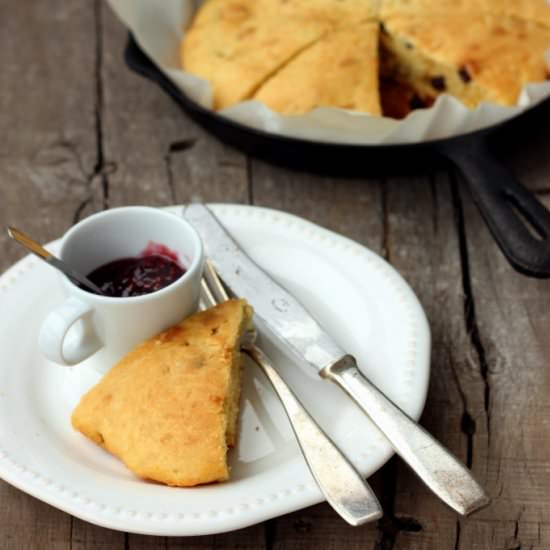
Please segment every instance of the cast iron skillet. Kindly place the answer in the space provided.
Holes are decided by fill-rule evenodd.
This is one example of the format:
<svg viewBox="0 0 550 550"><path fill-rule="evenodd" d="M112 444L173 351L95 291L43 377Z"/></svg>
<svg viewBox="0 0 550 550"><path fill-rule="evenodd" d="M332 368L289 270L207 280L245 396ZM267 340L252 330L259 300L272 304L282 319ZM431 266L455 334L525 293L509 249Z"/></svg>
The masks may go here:
<svg viewBox="0 0 550 550"><path fill-rule="evenodd" d="M548 121L550 100L511 120L483 130L447 139L413 144L376 146L335 144L285 137L254 129L227 119L210 110L203 108L188 98L170 82L140 48L130 33L125 51L125 61L131 69L157 83L178 102L188 115L219 139L251 155L282 166L319 173L342 176L381 173L395 173L404 170L409 173L417 168L452 162L460 171L469 185L472 195L497 243L513 267L525 275L542 278L550 277L550 212L532 195L508 173L492 154L491 147L496 132L517 131L518 124Z"/></svg>

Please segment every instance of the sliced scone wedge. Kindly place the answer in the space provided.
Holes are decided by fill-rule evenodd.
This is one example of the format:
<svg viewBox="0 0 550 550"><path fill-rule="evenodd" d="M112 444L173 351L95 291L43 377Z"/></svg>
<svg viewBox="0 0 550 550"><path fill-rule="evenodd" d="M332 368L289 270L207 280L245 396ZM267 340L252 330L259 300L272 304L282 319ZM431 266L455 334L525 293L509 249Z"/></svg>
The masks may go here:
<svg viewBox="0 0 550 550"><path fill-rule="evenodd" d="M263 84L254 97L281 114L301 114L306 113L317 107L333 107L365 112L375 115L381 115L378 74L378 39L379 25L373 21L364 22L332 31L293 59Z"/></svg>
<svg viewBox="0 0 550 550"><path fill-rule="evenodd" d="M285 11L267 8L262 12L263 0L256 6L253 1L240 0L239 2L228 2L224 10L222 5L217 13L220 17L210 19L199 12L197 25L193 24L186 34L181 46L181 63L185 70L208 81L213 88L213 106L215 110L220 110L251 97L262 83L292 58L320 38L327 30L327 22L321 19L307 19L300 17L287 17ZM242 11L236 10L236 5L241 5ZM211 5L207 1L204 10ZM234 11L229 10L232 5Z"/></svg>
<svg viewBox="0 0 550 550"><path fill-rule="evenodd" d="M228 479L227 448L235 444L239 404L241 359L240 336L250 323L252 311L244 300L231 300L212 308L193 315L182 322L139 345L112 368L95 387L85 394L74 411L71 420L74 428L122 460L137 476L175 486L191 486Z"/></svg>
<svg viewBox="0 0 550 550"><path fill-rule="evenodd" d="M471 108L486 100L509 106L516 104L521 89L525 84L543 81L548 78L549 73L544 54L550 47L550 29L534 23L514 18L456 12L453 16L433 14L395 16L384 19L381 36L382 50L382 73L392 75L411 85L423 99L428 100L443 92L449 92Z"/></svg>

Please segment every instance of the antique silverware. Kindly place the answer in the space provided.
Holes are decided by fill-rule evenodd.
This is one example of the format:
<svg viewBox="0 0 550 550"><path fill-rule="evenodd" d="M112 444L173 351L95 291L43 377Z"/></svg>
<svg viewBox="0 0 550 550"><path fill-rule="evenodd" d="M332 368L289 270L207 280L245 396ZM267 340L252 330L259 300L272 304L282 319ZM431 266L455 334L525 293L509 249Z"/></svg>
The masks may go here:
<svg viewBox="0 0 550 550"><path fill-rule="evenodd" d="M356 526L378 519L383 515L378 500L370 487L360 474L312 418L271 364L269 357L256 345L256 330L251 326L245 334L241 344L243 351L248 354L263 371L272 385L284 408L303 456L310 471L327 501L340 516L350 524ZM205 306L211 306L227 300L228 296L212 265L207 261L202 282L201 299Z"/></svg>
<svg viewBox="0 0 550 550"><path fill-rule="evenodd" d="M315 368L320 376L335 383L345 391L371 419L386 437L395 450L437 496L460 514L466 515L486 505L490 500L467 468L432 436L398 407L369 381L359 369L354 358L345 352L320 325L297 299L278 284L245 254L207 207L199 203L189 205L185 210L185 216L195 227L203 239L206 253L224 283L234 295L245 297L254 308L256 319L268 331L289 347L296 358Z"/></svg>
<svg viewBox="0 0 550 550"><path fill-rule="evenodd" d="M106 294L96 285L86 277L76 271L63 261L56 257L27 235L13 227L8 227L7 230L9 236L20 244L25 248L43 260L48 264L57 269L63 273L76 284L83 286L90 291L100 295Z"/></svg>

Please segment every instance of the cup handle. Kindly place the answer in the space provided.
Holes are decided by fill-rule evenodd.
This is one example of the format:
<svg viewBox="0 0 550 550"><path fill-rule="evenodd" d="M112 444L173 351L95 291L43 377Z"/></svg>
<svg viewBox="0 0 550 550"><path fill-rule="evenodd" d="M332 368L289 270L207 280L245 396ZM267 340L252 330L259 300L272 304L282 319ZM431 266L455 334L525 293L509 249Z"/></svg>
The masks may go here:
<svg viewBox="0 0 550 550"><path fill-rule="evenodd" d="M91 319L93 308L89 305L74 298L68 298L65 302L51 311L43 322L39 334L39 349L50 360L63 366L72 366L83 361L100 349L103 345L94 328ZM83 329L82 334L78 341L65 345L66 338L71 327L79 320L83 320Z"/></svg>

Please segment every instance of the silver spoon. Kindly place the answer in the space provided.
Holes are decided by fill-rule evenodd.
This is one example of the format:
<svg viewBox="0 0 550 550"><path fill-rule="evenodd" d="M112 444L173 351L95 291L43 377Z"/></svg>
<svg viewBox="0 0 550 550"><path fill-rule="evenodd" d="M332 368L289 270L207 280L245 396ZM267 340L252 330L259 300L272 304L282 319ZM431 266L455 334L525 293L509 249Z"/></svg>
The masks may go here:
<svg viewBox="0 0 550 550"><path fill-rule="evenodd" d="M102 290L86 277L78 273L63 261L53 255L32 239L20 231L12 227L7 227L8 235L15 240L25 248L42 259L50 265L59 270L75 283L83 286L94 293L105 296L106 295Z"/></svg>

